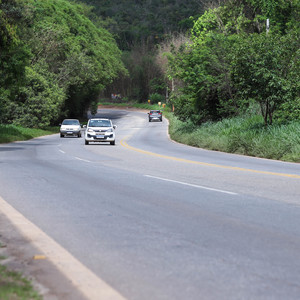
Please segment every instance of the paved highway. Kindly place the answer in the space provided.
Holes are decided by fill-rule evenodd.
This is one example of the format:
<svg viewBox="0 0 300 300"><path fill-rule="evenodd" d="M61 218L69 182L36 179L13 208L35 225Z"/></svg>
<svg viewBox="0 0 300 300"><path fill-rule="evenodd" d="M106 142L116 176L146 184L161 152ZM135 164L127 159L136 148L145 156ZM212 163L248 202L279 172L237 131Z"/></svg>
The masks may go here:
<svg viewBox="0 0 300 300"><path fill-rule="evenodd" d="M0 196L81 264L116 293L112 298L100 296L93 299L171 300L194 299L300 299L300 165L228 154L185 146L169 140L167 133L167 121L149 123L145 112L121 110L101 110L98 115L111 118L116 126L116 145L102 144L84 145L84 138L59 138L58 134L23 142L0 145ZM96 289L91 278L89 290Z"/></svg>

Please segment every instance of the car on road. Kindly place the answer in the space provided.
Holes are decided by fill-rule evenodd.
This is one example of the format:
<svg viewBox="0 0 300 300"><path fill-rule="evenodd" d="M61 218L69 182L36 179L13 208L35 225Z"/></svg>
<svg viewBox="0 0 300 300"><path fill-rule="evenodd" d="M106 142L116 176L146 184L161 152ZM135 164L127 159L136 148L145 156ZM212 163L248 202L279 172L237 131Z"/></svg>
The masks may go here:
<svg viewBox="0 0 300 300"><path fill-rule="evenodd" d="M112 145L115 145L115 130L117 126L112 124L112 121L109 119L97 118L93 118L88 120L88 122L86 126L85 137L85 145L87 145L91 142L108 142Z"/></svg>
<svg viewBox="0 0 300 300"><path fill-rule="evenodd" d="M60 137L62 138L66 136L74 136L81 137L81 125L78 119L64 119L62 123L60 125Z"/></svg>
<svg viewBox="0 0 300 300"><path fill-rule="evenodd" d="M149 122L150 122L154 120L161 121L162 121L162 111L160 110L150 110L149 114L148 112Z"/></svg>

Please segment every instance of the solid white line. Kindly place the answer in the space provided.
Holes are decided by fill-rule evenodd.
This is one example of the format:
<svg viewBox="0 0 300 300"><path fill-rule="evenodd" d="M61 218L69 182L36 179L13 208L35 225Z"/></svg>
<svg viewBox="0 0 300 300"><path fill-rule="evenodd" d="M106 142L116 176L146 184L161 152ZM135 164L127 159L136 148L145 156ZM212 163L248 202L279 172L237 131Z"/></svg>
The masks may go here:
<svg viewBox="0 0 300 300"><path fill-rule="evenodd" d="M64 151L59 149L60 152L64 154L66 153Z"/></svg>
<svg viewBox="0 0 300 300"><path fill-rule="evenodd" d="M207 190L211 190L212 191L224 193L234 195L238 195L238 194L233 192L211 188L198 185L192 184L187 183L174 180L163 178L158 177L149 175L143 175L146 177L152 178L156 179L170 182L184 185Z"/></svg>
<svg viewBox="0 0 300 300"><path fill-rule="evenodd" d="M41 253L44 256L55 265L85 297L86 299L93 300L125 300L125 298L90 270L86 267L65 249L56 242L40 229L32 223L0 197L0 212L7 216L8 218L19 230Z"/></svg>

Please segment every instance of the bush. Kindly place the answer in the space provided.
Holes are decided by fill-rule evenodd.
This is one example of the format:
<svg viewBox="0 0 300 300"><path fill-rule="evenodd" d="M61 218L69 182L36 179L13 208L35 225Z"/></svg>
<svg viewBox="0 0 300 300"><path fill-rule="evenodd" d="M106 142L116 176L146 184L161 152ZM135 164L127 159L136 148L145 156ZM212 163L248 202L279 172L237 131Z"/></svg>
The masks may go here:
<svg viewBox="0 0 300 300"><path fill-rule="evenodd" d="M196 126L191 122L182 122L172 114L167 115L171 115L170 120L170 126L169 131L171 138L179 142L193 146L209 149L258 157L288 161L300 162L300 122L295 121L288 124L277 124L265 126L262 116L255 116L242 118L238 117L227 119L217 122L207 122L200 126Z"/></svg>
<svg viewBox="0 0 300 300"><path fill-rule="evenodd" d="M152 95L151 93L149 97L151 101L151 104L157 104L159 102L163 102L165 101L165 97L162 95L157 93L153 93Z"/></svg>

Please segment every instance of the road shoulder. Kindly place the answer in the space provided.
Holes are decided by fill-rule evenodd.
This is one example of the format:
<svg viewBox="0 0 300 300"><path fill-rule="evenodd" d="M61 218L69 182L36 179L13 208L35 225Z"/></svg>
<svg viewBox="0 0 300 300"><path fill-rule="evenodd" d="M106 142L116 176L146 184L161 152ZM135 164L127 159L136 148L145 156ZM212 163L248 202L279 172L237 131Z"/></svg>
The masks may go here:
<svg viewBox="0 0 300 300"><path fill-rule="evenodd" d="M1 211L0 214L0 240L1 244L0 253L5 259L0 261L2 265L6 266L9 270L19 272L25 277L32 282L34 289L42 296L44 300L54 300L69 299L80 300L84 299L83 295L79 293L70 280L63 275L48 259L43 257L38 249L32 245L32 242L27 239L18 229Z"/></svg>

